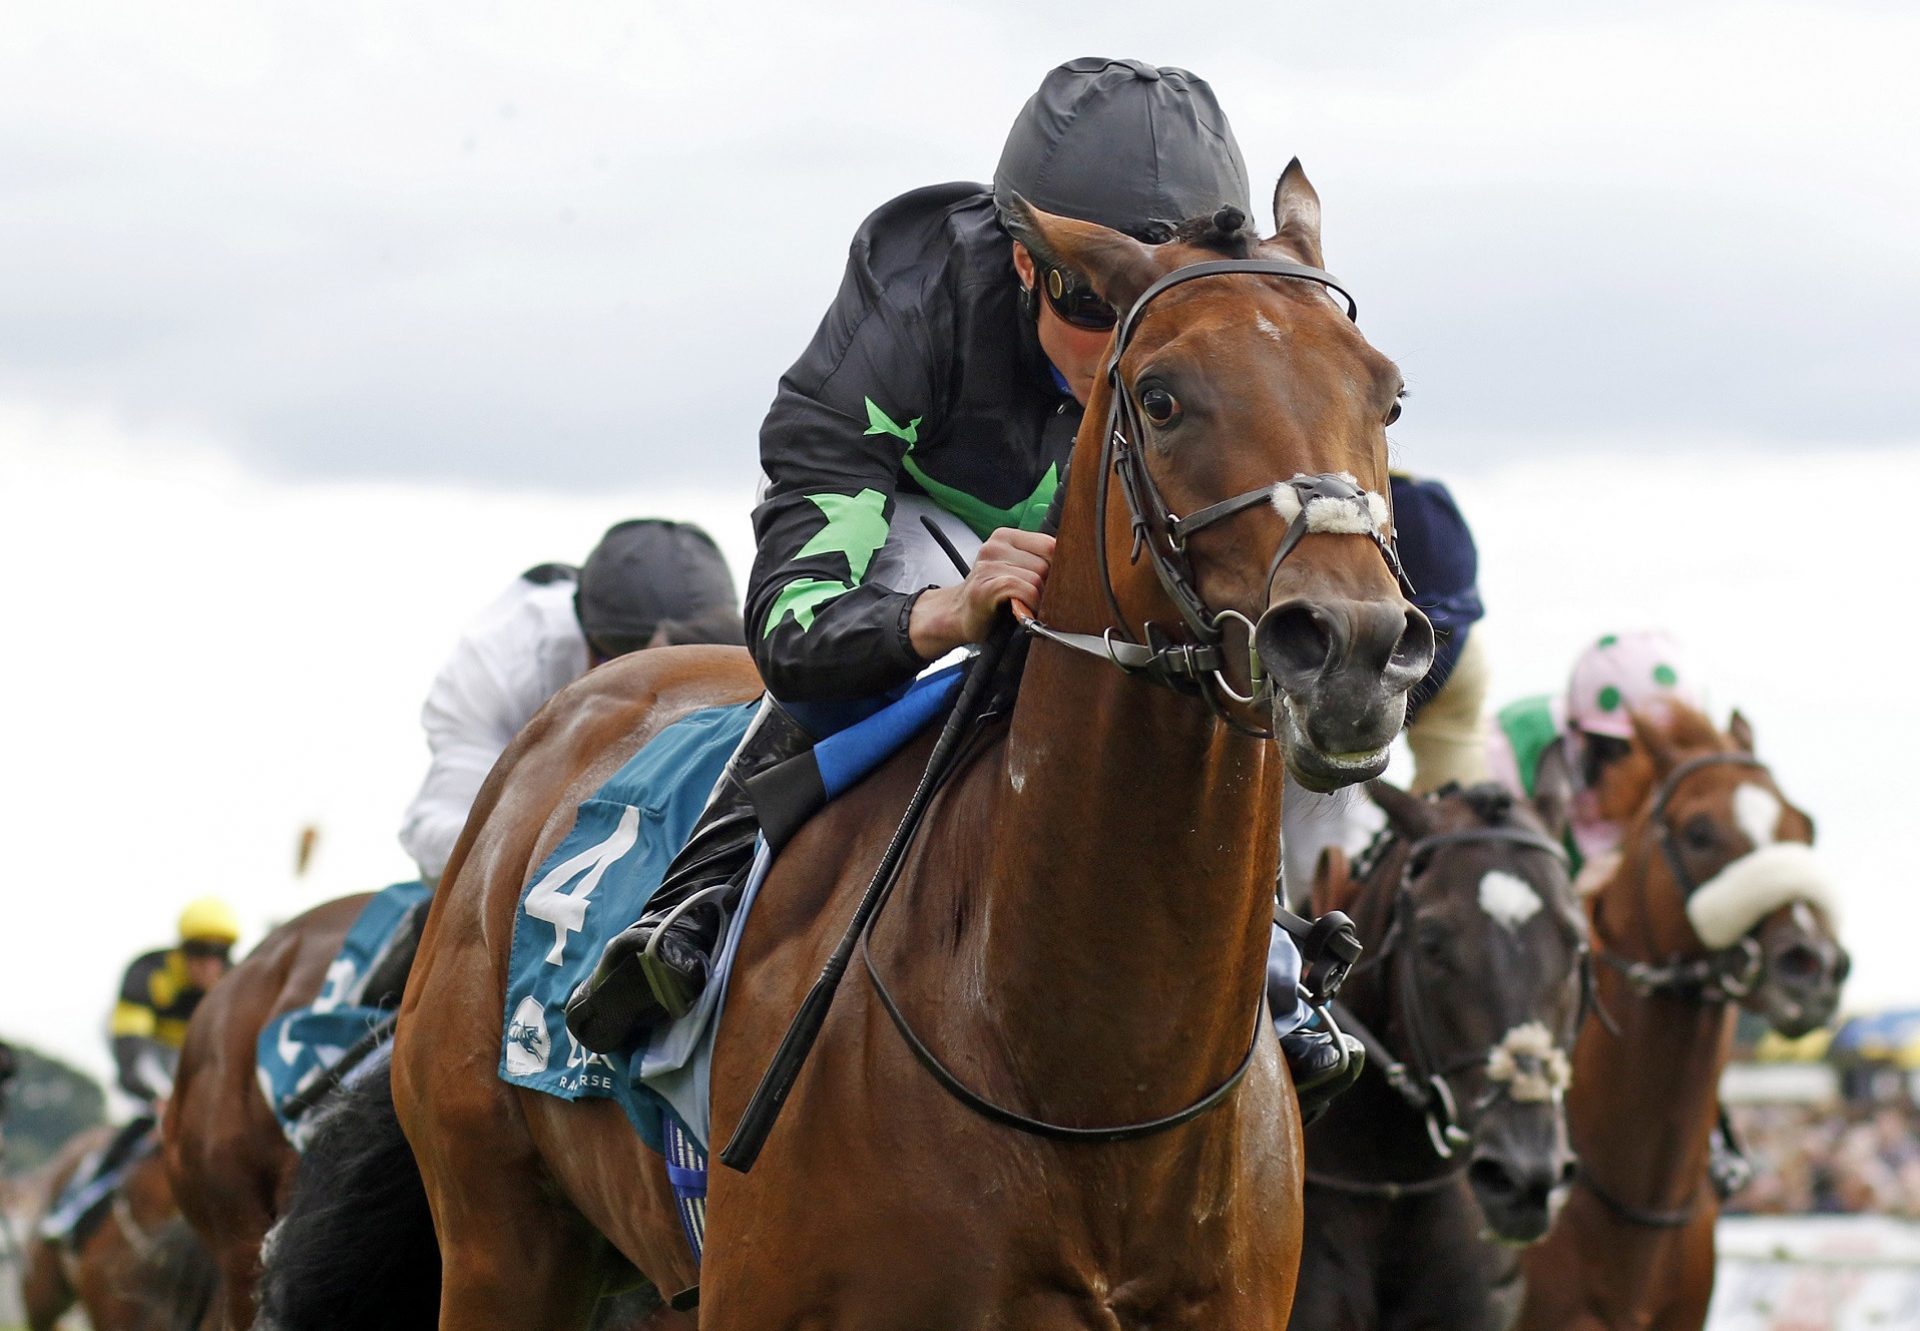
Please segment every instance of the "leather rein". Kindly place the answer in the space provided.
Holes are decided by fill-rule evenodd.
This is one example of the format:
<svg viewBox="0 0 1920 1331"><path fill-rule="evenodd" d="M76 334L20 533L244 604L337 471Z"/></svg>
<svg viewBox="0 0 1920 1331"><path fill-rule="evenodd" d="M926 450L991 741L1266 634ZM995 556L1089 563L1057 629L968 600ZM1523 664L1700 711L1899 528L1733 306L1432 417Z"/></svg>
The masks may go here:
<svg viewBox="0 0 1920 1331"><path fill-rule="evenodd" d="M1499 1042L1443 1061L1435 1055L1413 949L1406 942L1416 914L1413 886L1429 869L1436 849L1462 845L1504 844L1545 852L1565 867L1569 859L1563 846L1529 829L1511 826L1483 826L1420 837L1404 850L1394 888L1387 931L1380 946L1353 968L1356 972L1393 964L1391 1001L1407 1039L1407 1056L1402 1058L1342 1002L1333 1004L1340 1026L1366 1046L1369 1069L1376 1068L1409 1109L1422 1118L1430 1146L1439 1160L1453 1163L1457 1150L1471 1139L1449 1079L1461 1072L1487 1064ZM1438 1190L1466 1169L1467 1161L1457 1161L1438 1175L1410 1181L1360 1181L1310 1171L1307 1181L1330 1190L1391 1199ZM1470 1108L1468 1118L1475 1119L1507 1090L1505 1084L1492 1085Z"/></svg>
<svg viewBox="0 0 1920 1331"><path fill-rule="evenodd" d="M1184 545L1191 534L1272 499L1279 486L1292 487L1300 505L1268 568L1268 587L1284 561L1310 529L1308 505L1315 498L1365 504L1366 493L1348 478L1331 474L1301 476L1216 503L1182 519L1170 512L1133 441L1144 437L1138 412L1122 379L1120 362L1149 303L1170 288L1199 278L1240 274L1275 275L1318 283L1344 298L1349 319L1357 318L1357 304L1333 276L1321 269L1281 260L1220 260L1184 266L1162 276L1141 294L1118 325L1107 370L1110 395L1097 492L1102 585L1116 624L1098 636L1053 629L1016 604L1015 621L1026 634L1106 660L1121 670L1180 692L1199 695L1218 719L1247 735L1272 739L1272 731L1246 725L1228 713L1216 690L1245 705L1272 696L1250 640L1248 649L1254 681L1252 694L1242 698L1224 679L1223 624L1232 619L1253 626L1239 611L1210 612L1196 588ZM999 1105L967 1086L917 1034L875 966L870 945L873 924L898 878L889 881L859 936L860 956L876 996L909 1050L942 1089L970 1111L990 1121L1034 1137L1059 1142L1116 1143L1153 1136L1196 1119L1228 1099L1252 1065L1268 1013L1263 985L1246 1051L1225 1079L1184 1108L1152 1119L1108 1126L1078 1126L1051 1122ZM1174 640L1150 623L1143 625L1145 642L1131 638L1115 591L1106 546L1109 477L1118 475L1132 521L1134 562L1145 549L1161 582L1196 642ZM1375 522L1366 531L1409 597L1413 594L1391 543Z"/></svg>

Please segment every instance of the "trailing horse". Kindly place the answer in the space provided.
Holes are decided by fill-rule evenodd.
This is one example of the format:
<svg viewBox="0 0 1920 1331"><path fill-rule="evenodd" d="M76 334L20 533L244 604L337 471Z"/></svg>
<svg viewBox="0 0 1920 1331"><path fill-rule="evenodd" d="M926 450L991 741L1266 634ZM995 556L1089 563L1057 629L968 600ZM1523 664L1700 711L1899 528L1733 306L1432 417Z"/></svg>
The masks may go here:
<svg viewBox="0 0 1920 1331"><path fill-rule="evenodd" d="M1562 847L1566 806L1548 798L1531 810L1495 786L1481 786L1421 800L1376 781L1372 792L1391 826L1353 875L1338 849L1324 853L1315 877L1314 910L1344 910L1353 917L1367 953L1349 976L1336 1009L1343 1026L1369 1047L1366 1073L1338 1108L1307 1132L1306 1238L1292 1328L1498 1328L1512 1317L1510 1256L1481 1242L1487 1228L1507 1243L1532 1242L1547 1230L1550 1201L1572 1178L1563 1097L1580 1010L1586 926L1569 883Z"/></svg>
<svg viewBox="0 0 1920 1331"><path fill-rule="evenodd" d="M1755 757L1750 729L1737 713L1726 736L1699 715L1678 707L1664 724L1641 720L1625 777L1634 808L1618 866L1589 904L1597 966L1597 1003L1577 1042L1568 1116L1580 1164L1577 1181L1548 1238L1523 1256L1526 1293L1519 1326L1554 1331L1641 1328L1694 1331L1704 1325L1714 1279L1714 1227L1719 1207L1707 1173L1720 1076L1729 1055L1737 1006L1759 1013L1787 1036L1801 1036L1831 1020L1850 962L1836 939L1832 891L1811 852L1813 822L1781 794L1769 768Z"/></svg>
<svg viewBox="0 0 1920 1331"><path fill-rule="evenodd" d="M319 905L276 929L210 991L194 1014L180 1060L164 1132L165 1157L181 1210L213 1253L220 1271L220 1328L243 1331L252 1325L260 1245L279 1211L299 1160L258 1085L257 1043L262 1030L274 1017L312 1003L320 993L343 939L369 897L362 894Z"/></svg>
<svg viewBox="0 0 1920 1331"><path fill-rule="evenodd" d="M94 1331L195 1331L210 1303L214 1273L210 1256L181 1219L160 1156L151 1151L128 1168L124 1179L100 1212L69 1239L53 1240L39 1235L37 1215L23 1254L22 1299L30 1331L52 1331L69 1308L79 1303ZM104 1126L78 1135L63 1147L47 1179L42 1213L58 1199L73 1176L113 1139L115 1130Z"/></svg>
<svg viewBox="0 0 1920 1331"><path fill-rule="evenodd" d="M578 1328L603 1292L639 1274L668 1295L698 1284L701 1324L745 1328L1108 1324L1283 1327L1299 1257L1301 1140L1292 1089L1263 1006L1283 765L1320 790L1377 775L1432 650L1431 628L1403 595L1386 535L1384 423L1395 413L1401 378L1331 298L1319 262L1319 202L1296 163L1275 191L1276 237L1263 243L1230 208L1157 248L1090 224L1029 213L1019 231L1030 248L1086 276L1124 318L1109 378L1093 392L1064 491L1058 546L1015 700L972 729L900 865L892 907L872 924L871 967L851 970L779 1121L750 1171L713 1173L702 1267L693 1267L664 1168L609 1101L567 1102L504 1084L497 1075L508 951L523 884L574 824L576 809L650 738L694 709L749 700L760 686L744 653L665 648L609 664L561 694L522 733L487 780L434 903L402 1010L392 1063L394 1104L423 1176L442 1255L441 1328ZM732 1129L893 836L933 744L923 737L815 818L782 850L749 921L713 1058L715 1142Z"/></svg>

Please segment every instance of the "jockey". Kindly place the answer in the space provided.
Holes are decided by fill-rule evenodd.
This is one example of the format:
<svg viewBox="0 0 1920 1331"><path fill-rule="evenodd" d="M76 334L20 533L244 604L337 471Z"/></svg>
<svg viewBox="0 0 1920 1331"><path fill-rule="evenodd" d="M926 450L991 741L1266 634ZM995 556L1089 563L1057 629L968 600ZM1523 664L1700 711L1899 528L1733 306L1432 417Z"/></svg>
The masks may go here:
<svg viewBox="0 0 1920 1331"><path fill-rule="evenodd" d="M1576 660L1564 698L1541 695L1518 700L1501 709L1487 755L1496 780L1528 798L1541 788L1558 785L1571 795L1567 844L1577 892L1584 896L1606 884L1620 864L1620 844L1633 811L1630 794L1611 780L1633 745L1632 714L1655 717L1674 704L1704 713L1706 704L1680 644L1664 631L1637 631L1601 636ZM1723 1109L1709 1143L1709 1177L1723 1201L1751 1181L1752 1170Z"/></svg>
<svg viewBox="0 0 1920 1331"><path fill-rule="evenodd" d="M239 919L225 902L208 896L189 903L179 917L177 944L140 955L126 968L108 1026L119 1088L141 1104L141 1110L122 1128L89 1167L78 1170L41 1222L40 1235L54 1241L65 1240L77 1224L117 1187L127 1168L146 1153L173 1087L174 1074L192 1014L206 994L231 968L230 952L240 933Z"/></svg>
<svg viewBox="0 0 1920 1331"><path fill-rule="evenodd" d="M1679 643L1661 631L1642 631L1604 635L1587 648L1576 662L1564 697L1535 696L1518 700L1499 711L1487 758L1497 781L1529 798L1547 781L1565 783L1572 797L1567 842L1578 887L1585 890L1606 880L1618 862L1617 848L1633 810L1624 806L1625 795L1610 788L1609 776L1632 748L1632 713L1653 714L1676 703L1700 711L1705 705Z"/></svg>
<svg viewBox="0 0 1920 1331"><path fill-rule="evenodd" d="M438 882L485 778L510 741L549 698L597 664L640 648L689 643L741 644L743 634L732 577L712 537L696 526L657 519L633 519L612 526L579 569L563 564L543 564L517 577L468 628L435 678L421 712L433 760L406 814L398 837L430 888Z"/></svg>
<svg viewBox="0 0 1920 1331"><path fill-rule="evenodd" d="M179 916L177 945L138 956L126 969L109 1028L119 1088L157 1113L172 1089L174 1071L192 1013L206 993L231 968L230 951L240 934L239 919L225 903L209 896L191 902Z"/></svg>
<svg viewBox="0 0 1920 1331"><path fill-rule="evenodd" d="M1171 239L1174 224L1230 203L1250 212L1247 175L1234 135L1208 84L1184 70L1089 57L1053 69L1013 124L991 186L964 182L919 188L883 205L859 227L839 292L810 344L782 380L760 436L765 488L753 518L759 546L747 597L748 641L769 694L643 918L609 943L598 969L568 1003L568 1029L591 1050L616 1050L689 1007L705 983L725 911L714 893L667 921L668 912L706 889L742 884L758 825L744 781L878 708L932 661L985 638L1009 599L1037 605L1055 542L1042 528L1118 318L1073 272L1042 266L1003 224L1016 194L1047 211L1098 223L1155 244ZM1281 1038L1302 1091L1326 1084L1350 1063L1330 1034L1292 1029ZM935 525L971 563L963 579L925 526ZM1298 955L1283 935L1280 968L1298 979Z"/></svg>
<svg viewBox="0 0 1920 1331"><path fill-rule="evenodd" d="M1467 787L1488 780L1483 714L1489 677L1483 640L1471 631L1485 613L1477 584L1477 552L1472 532L1448 489L1441 482L1394 471L1390 475L1394 538L1401 562L1415 591L1414 603L1432 621L1437 641L1431 671L1409 694L1407 740L1415 761L1411 790L1422 795L1451 783ZM1305 790L1289 777L1283 803L1283 858L1289 898L1302 901L1321 851L1334 844L1355 852L1377 831L1378 821L1361 787L1354 786L1322 795Z"/></svg>

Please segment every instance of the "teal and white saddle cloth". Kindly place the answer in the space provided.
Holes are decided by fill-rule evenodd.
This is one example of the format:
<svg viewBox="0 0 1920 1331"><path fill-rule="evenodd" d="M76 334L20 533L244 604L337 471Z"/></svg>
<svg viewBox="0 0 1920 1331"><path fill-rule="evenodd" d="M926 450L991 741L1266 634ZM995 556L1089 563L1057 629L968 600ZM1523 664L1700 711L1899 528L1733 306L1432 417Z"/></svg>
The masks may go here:
<svg viewBox="0 0 1920 1331"><path fill-rule="evenodd" d="M372 1029L391 1016L391 1010L367 1005L363 987L414 908L430 899L430 890L420 881L397 883L376 894L361 911L328 970L325 985L313 1004L281 1015L264 1026L256 1045L257 1074L262 1091L292 1145L303 1149L305 1132L315 1120L311 1114L290 1113L298 1098L338 1063L342 1056L365 1038Z"/></svg>
<svg viewBox="0 0 1920 1331"><path fill-rule="evenodd" d="M706 1154L711 1134L709 1088L712 1050L742 932L772 859L764 840L759 845L740 904L727 921L713 976L691 1013L651 1035L643 1048L609 1057L579 1046L564 1026L564 1002L596 964L608 939L642 915L758 708L758 701L694 712L659 733L580 807L574 828L533 874L522 895L511 947L499 1074L503 1081L570 1100L594 1097L616 1100L645 1141L666 1157L692 1247L698 1255L702 1241ZM945 712L957 688L961 672L955 667L925 676L886 708L817 744L811 752L821 797L830 799L851 786Z"/></svg>

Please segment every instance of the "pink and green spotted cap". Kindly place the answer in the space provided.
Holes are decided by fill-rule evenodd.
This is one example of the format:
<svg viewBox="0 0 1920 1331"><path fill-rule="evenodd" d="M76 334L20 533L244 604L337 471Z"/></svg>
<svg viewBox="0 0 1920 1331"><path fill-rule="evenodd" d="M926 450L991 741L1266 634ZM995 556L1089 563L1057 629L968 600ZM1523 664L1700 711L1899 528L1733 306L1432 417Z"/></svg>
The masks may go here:
<svg viewBox="0 0 1920 1331"><path fill-rule="evenodd" d="M1679 644L1663 631L1641 631L1604 635L1583 652L1572 672L1567 700L1567 723L1585 732L1625 739L1633 736L1629 712L1656 713L1672 702L1701 711L1705 705Z"/></svg>

